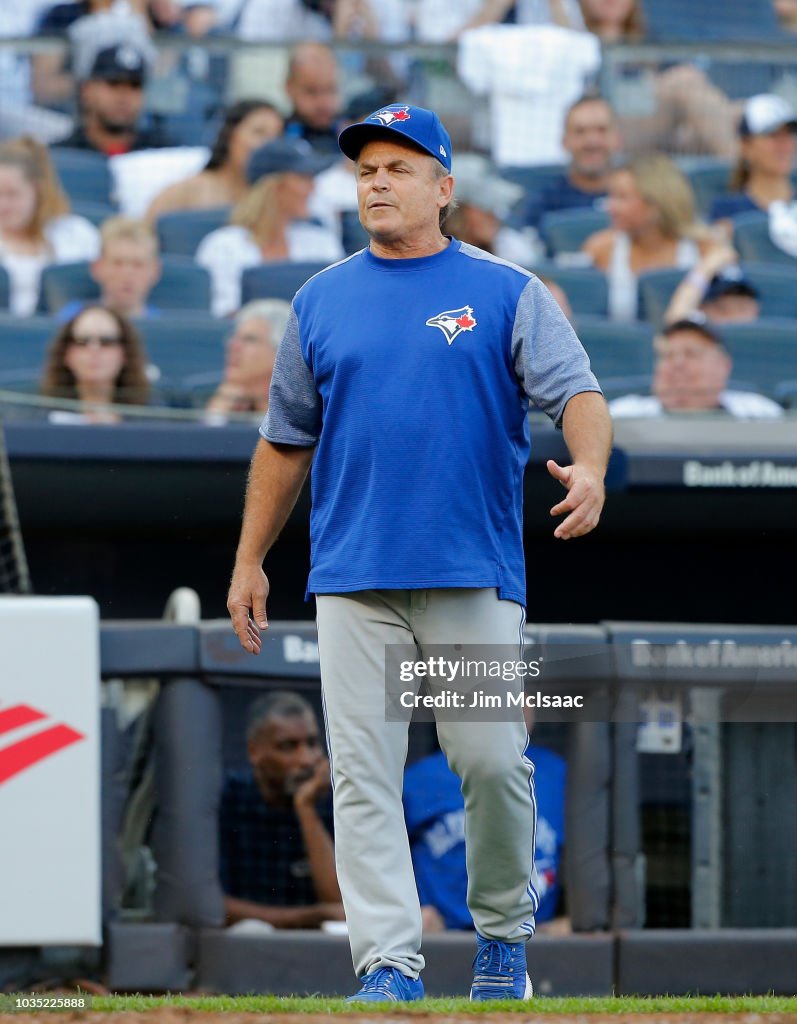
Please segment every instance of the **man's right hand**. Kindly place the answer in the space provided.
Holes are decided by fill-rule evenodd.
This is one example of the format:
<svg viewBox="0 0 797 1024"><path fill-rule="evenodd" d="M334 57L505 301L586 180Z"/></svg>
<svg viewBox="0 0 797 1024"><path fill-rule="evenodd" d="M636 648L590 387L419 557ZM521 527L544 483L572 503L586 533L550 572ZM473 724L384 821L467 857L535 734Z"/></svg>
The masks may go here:
<svg viewBox="0 0 797 1024"><path fill-rule="evenodd" d="M262 644L261 630L267 629L266 602L269 591L269 582L260 565L236 565L233 574L228 595L227 608L231 618L233 628L244 650L256 655L260 652Z"/></svg>

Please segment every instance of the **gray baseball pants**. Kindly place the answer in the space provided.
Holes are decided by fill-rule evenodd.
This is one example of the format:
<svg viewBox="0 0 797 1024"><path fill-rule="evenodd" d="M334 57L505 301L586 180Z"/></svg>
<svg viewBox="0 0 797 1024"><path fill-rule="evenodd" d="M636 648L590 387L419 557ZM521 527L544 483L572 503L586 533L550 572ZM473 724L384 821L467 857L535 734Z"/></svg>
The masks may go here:
<svg viewBox="0 0 797 1024"><path fill-rule="evenodd" d="M385 721L385 647L389 644L416 644L423 659L425 644L508 644L518 656L525 611L517 603L499 599L495 589L374 590L316 596L323 702L333 778L336 867L348 925L354 967L359 978L381 966L394 967L413 978L423 969L421 916L402 804L402 787L408 740L408 722ZM468 903L477 931L485 937L510 942L526 941L533 933L538 889L534 865L536 818L533 766L524 753L528 739L520 708L515 721L437 721L438 738L453 771L461 778L465 806ZM457 689L457 683L429 680L430 694L440 688ZM501 680L501 690L524 687L522 680L510 685Z"/></svg>

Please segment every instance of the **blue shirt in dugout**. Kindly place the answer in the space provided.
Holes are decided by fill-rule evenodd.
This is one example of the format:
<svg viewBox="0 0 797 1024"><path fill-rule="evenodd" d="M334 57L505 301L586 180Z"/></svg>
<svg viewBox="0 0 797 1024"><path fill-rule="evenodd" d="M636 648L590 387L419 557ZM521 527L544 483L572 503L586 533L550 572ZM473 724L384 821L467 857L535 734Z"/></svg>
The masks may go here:
<svg viewBox="0 0 797 1024"><path fill-rule="evenodd" d="M530 401L559 424L568 399L578 392L600 390L582 346L546 287L528 272L453 239L443 251L429 257L382 260L366 249L316 275L299 290L275 365L268 412L260 431L270 442L317 447L312 471L311 562L308 593L348 592L375 588L496 587L500 597L525 604L525 567L522 544L522 481L530 446L527 414Z"/></svg>
<svg viewBox="0 0 797 1024"><path fill-rule="evenodd" d="M405 772L403 797L405 816L419 898L422 905L432 905L439 911L448 929L473 929L474 925L467 904L467 878L465 846L464 802L459 778L449 769L444 753L438 752L413 763ZM565 830L566 763L558 754L540 746L529 746L526 753L535 765L535 789L538 813L535 849L535 863L539 882L540 905L535 916L537 924L555 917L560 897L559 873Z"/></svg>

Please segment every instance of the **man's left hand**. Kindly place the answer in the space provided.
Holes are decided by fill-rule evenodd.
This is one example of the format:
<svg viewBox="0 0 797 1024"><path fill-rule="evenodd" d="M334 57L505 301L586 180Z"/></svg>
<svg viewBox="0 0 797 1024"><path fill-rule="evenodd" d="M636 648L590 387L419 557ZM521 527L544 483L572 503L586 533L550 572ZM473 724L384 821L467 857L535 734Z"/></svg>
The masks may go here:
<svg viewBox="0 0 797 1024"><path fill-rule="evenodd" d="M305 807L314 805L316 801L331 788L330 766L328 758L322 758L316 765L312 775L298 786L294 794L294 805L297 809L303 806Z"/></svg>
<svg viewBox="0 0 797 1024"><path fill-rule="evenodd" d="M568 539L584 535L593 530L598 523L605 499L605 493L602 478L595 471L577 463L569 466L560 466L553 460L548 460L547 467L550 474L562 483L568 492L567 496L550 510L551 516L568 515L554 530L554 536L560 539Z"/></svg>

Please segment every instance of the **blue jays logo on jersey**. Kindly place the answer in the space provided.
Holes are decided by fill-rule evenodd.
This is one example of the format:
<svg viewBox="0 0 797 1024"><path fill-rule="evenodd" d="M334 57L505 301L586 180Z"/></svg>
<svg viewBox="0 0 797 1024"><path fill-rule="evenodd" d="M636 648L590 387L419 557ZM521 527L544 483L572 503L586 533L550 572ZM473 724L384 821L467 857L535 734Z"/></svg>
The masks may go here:
<svg viewBox="0 0 797 1024"><path fill-rule="evenodd" d="M464 331L472 331L478 325L473 313L473 307L467 306L458 309L445 311L440 313L426 321L426 326L438 327L443 332L449 345L451 345L455 338Z"/></svg>
<svg viewBox="0 0 797 1024"><path fill-rule="evenodd" d="M370 116L367 120L374 120L378 121L384 126L389 126L395 122L403 122L409 120L411 116L407 105L402 107L386 108Z"/></svg>

